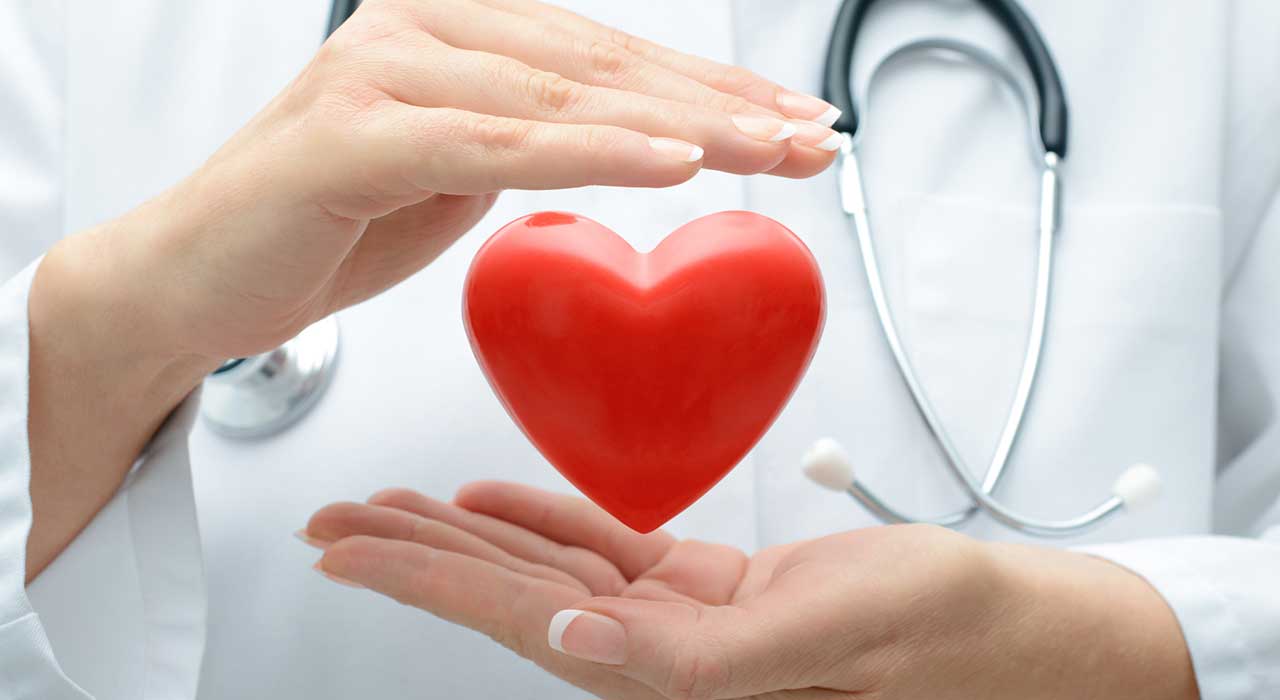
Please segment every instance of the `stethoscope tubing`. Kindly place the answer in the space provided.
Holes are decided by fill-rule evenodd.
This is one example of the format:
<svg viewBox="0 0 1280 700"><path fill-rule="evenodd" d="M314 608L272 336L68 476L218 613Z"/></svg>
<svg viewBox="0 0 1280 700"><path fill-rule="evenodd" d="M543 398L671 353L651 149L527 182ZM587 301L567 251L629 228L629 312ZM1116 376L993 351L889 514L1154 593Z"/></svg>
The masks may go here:
<svg viewBox="0 0 1280 700"><path fill-rule="evenodd" d="M866 93L884 67L907 55L922 52L943 52L961 56L991 71L1016 92L1039 139L1033 141L1042 160L1036 271L1032 316L1019 377L994 453L981 482L974 476L933 407L902 342L881 278L857 150L865 119L854 100L851 73L858 31L873 0L845 0L838 13L827 61L825 96L844 113L833 127L845 134L837 160L842 209L852 224L857 239L867 284L884 338L915 407L944 456L944 466L970 498L968 507L932 517L915 517L893 507L856 477L852 478L846 492L879 519L892 523L924 522L949 527L960 527L981 512L1014 530L1042 537L1067 537L1096 527L1123 509L1126 502L1114 495L1076 517L1059 520L1032 518L1012 510L994 497L1022 428L1043 353L1052 290L1054 240L1058 228L1061 178L1059 166L1066 147L1067 108L1060 77L1045 44L1029 18L1013 0L979 0L1005 26L1019 47L1036 84L1040 120L1032 120L1032 102L1023 84L1003 62L976 46L954 40L930 38L914 41L891 52L872 70ZM861 106L869 104L865 94Z"/></svg>
<svg viewBox="0 0 1280 700"><path fill-rule="evenodd" d="M976 0L998 21L1017 46L1035 84L1039 117L1035 124L1042 147L1062 160L1067 156L1069 113L1063 82L1049 48L1032 20L1015 0ZM878 0L843 0L834 21L824 68L823 97L842 113L832 128L843 133L857 135L863 115L854 97L852 83L855 51L861 28L870 10Z"/></svg>

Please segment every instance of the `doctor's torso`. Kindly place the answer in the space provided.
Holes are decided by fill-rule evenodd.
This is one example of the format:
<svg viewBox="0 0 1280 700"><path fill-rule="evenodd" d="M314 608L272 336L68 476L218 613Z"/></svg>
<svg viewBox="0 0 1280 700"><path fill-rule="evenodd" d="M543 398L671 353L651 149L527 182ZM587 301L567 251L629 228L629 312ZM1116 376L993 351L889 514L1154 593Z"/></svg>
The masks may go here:
<svg viewBox="0 0 1280 700"><path fill-rule="evenodd" d="M466 341L460 313L463 275L478 245L504 222L537 209L568 209L606 224L643 251L689 219L720 210L751 209L782 221L812 247L825 277L829 307L824 337L809 373L779 421L749 458L670 527L678 534L754 548L875 523L847 498L818 490L799 475L799 456L814 439L833 435L846 445L862 477L902 509L927 515L963 503L906 394L879 332L832 171L805 182L705 172L686 185L661 191L608 189L504 194L487 218L426 270L367 304L342 312L341 366L326 396L302 422L277 437L249 442L221 438L197 422L189 444L208 590L207 636L199 698L496 697L565 698L583 696L487 640L373 594L337 587L309 570L317 554L289 537L323 503L363 499L381 488L404 485L444 499L471 479L509 479L561 490L569 487L519 433L485 383ZM1089 535L1096 540L1205 531L1209 527L1214 463L1217 330L1222 272L1239 253L1221 214L1228 71L1232 70L1230 3L1027 0L1062 70L1073 114L1052 312L1042 373L1002 496L1026 514L1064 518L1096 504L1123 467L1140 460L1159 465L1166 480L1161 501ZM0 82L22 108L0 119L0 198L0 260L8 277L62 235L118 215L191 171L303 67L323 38L329 0L101 3L68 0L0 13L24 50L0 56ZM927 62L889 74L877 85L864 136L864 170L888 292L930 396L969 462L987 463L1017 379L1031 307L1038 181L1019 106L981 71ZM675 48L750 68L784 85L816 93L835 1L720 0L637 2L570 0L559 4ZM863 68L903 40L931 34L955 34L1016 56L994 24L967 3L905 2L870 19L858 61ZM100 676L103 657L126 669L145 663L123 645L94 653L67 651L64 666ZM45 610L55 649L76 632ZM983 521L967 530L976 536L1009 538L1009 532Z"/></svg>

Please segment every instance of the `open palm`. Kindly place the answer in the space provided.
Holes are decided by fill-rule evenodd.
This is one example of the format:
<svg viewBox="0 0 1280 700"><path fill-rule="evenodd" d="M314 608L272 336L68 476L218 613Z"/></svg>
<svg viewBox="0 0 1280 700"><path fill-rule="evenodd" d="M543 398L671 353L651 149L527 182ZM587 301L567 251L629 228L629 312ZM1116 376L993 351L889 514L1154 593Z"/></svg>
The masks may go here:
<svg viewBox="0 0 1280 700"><path fill-rule="evenodd" d="M795 700L846 698L875 690L884 670L892 665L889 641L902 637L905 628L884 624L885 610L905 610L924 597L935 599L913 609L927 615L967 568L968 539L932 528L878 528L767 549L751 557L731 547L675 538L661 531L642 536L624 527L590 502L512 484L478 483L464 488L450 504L402 488L381 492L364 504L339 502L314 515L304 535L327 550L320 570L484 633L560 677L607 700L658 700L662 698L773 698ZM586 610L626 625L626 657L582 659L556 652L548 643L548 625L563 610ZM848 605L851 596L876 604ZM951 624L969 626L968 618Z"/></svg>

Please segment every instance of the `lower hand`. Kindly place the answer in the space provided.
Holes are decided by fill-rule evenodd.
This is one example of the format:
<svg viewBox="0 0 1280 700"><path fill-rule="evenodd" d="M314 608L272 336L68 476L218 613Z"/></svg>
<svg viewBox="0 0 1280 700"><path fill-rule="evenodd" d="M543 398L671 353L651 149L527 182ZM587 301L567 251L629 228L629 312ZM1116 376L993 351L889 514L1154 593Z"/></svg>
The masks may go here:
<svg viewBox="0 0 1280 700"><path fill-rule="evenodd" d="M725 546L678 540L664 533L635 534L586 501L507 484L480 483L468 486L449 505L406 490L383 491L365 504L334 504L316 513L304 534L326 551L317 569L487 634L546 669L606 700L761 698L824 700L867 696L879 698L1150 698L1188 700L1198 694L1179 626L1160 596L1141 579L1109 562L1078 554L1031 547L987 544L928 525L871 528L764 550L752 557Z"/></svg>

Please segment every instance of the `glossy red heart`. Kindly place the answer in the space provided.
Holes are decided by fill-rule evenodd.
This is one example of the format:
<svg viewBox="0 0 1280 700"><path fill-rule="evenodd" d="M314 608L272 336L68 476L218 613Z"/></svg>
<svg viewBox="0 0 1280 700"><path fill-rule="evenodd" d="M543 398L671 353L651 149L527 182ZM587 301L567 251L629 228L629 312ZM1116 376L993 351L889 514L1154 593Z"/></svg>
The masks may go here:
<svg viewBox="0 0 1280 700"><path fill-rule="evenodd" d="M478 252L465 282L464 319L475 355L502 403L536 448L579 490L624 523L641 533L656 529L697 500L741 460L773 422L798 383L816 348L824 318L823 284L814 256L792 232L769 218L749 212L723 212L697 219L672 232L652 253L641 254L603 225L573 214L546 212L523 217L500 229Z"/></svg>

